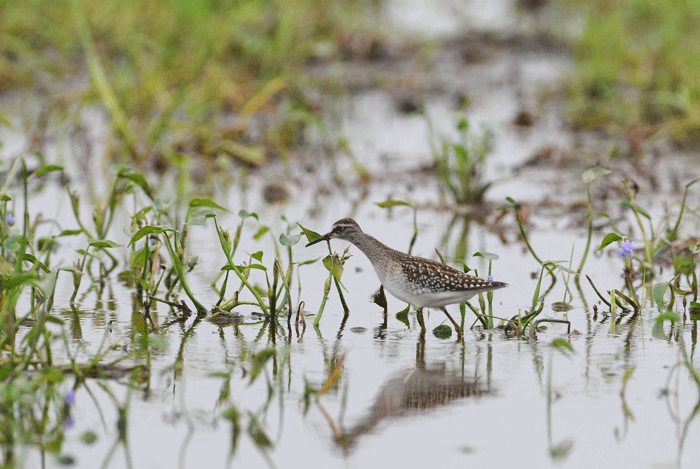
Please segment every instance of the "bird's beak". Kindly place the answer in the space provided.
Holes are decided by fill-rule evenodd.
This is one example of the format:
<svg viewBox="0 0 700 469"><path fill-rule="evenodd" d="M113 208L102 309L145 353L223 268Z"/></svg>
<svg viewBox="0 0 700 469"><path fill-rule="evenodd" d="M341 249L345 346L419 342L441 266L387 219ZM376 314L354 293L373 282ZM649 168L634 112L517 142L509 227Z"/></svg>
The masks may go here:
<svg viewBox="0 0 700 469"><path fill-rule="evenodd" d="M319 237L313 241L309 242L306 246L306 247L319 243L323 241L327 241L331 239L331 232L329 232Z"/></svg>

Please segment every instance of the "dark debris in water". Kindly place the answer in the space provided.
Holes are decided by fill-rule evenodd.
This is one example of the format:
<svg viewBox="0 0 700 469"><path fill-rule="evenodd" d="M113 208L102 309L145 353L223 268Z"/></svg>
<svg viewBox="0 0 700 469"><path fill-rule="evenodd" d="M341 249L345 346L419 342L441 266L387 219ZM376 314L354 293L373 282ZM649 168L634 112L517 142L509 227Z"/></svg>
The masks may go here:
<svg viewBox="0 0 700 469"><path fill-rule="evenodd" d="M206 318L207 321L218 326L222 327L231 325L235 324L239 324L244 322L244 316L238 314L232 313L226 311L220 310L210 316Z"/></svg>
<svg viewBox="0 0 700 469"><path fill-rule="evenodd" d="M289 193L287 189L284 185L277 183L269 183L263 190L263 197L265 201L269 204L275 204L285 202L289 197Z"/></svg>
<svg viewBox="0 0 700 469"><path fill-rule="evenodd" d="M535 121L535 117L533 113L529 111L525 110L521 110L516 116L513 121L513 125L520 127L529 127L533 126Z"/></svg>
<svg viewBox="0 0 700 469"><path fill-rule="evenodd" d="M405 96L397 100L396 104L396 108L399 113L404 115L419 114L423 113L423 106L417 97L413 96Z"/></svg>
<svg viewBox="0 0 700 469"><path fill-rule="evenodd" d="M551 306L552 310L556 312L565 312L569 311L574 308L573 307L572 305L564 302L555 302L551 304Z"/></svg>

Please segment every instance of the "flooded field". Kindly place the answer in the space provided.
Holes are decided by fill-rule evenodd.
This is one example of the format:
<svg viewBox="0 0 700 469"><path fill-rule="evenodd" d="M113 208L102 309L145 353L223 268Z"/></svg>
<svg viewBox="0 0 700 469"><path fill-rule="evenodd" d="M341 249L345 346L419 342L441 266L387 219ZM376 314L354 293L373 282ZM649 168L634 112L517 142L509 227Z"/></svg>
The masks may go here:
<svg viewBox="0 0 700 469"><path fill-rule="evenodd" d="M568 129L555 89L572 65L562 46L508 33L517 26L502 19L503 2L471 12L496 34L459 36L459 27L436 19L443 29L433 33L453 37L435 50L427 73L410 57L346 65L341 77L352 91L329 106L339 111L307 134L307 145L291 161L277 160L259 168L221 167L204 176L206 164L195 160L165 172L114 165L97 156L107 147L109 119L100 110L82 108L75 123L51 130L38 158L31 133L23 131L22 116L32 115L32 99L18 92L1 98L9 124L1 129L2 342L2 444L4 467L151 468L196 467L510 467L693 467L699 457L700 375L694 362L698 333L697 267L700 190L697 156L657 141L642 142L640 155L620 158L618 145L604 136ZM355 247L341 240L304 246L343 217L353 217L366 233L395 249L472 270L510 286L446 308L465 330L460 338L441 310L423 311L427 331L422 335L416 311L387 293L385 306L377 295L380 283L369 260ZM399 13L401 1L387 7L387 21L410 32L427 26ZM472 45L485 55L475 64L461 58ZM321 65L309 73L332 76L338 69ZM421 15L445 17L427 2ZM24 115L8 111L28 102ZM367 86L381 74L384 86Z"/></svg>

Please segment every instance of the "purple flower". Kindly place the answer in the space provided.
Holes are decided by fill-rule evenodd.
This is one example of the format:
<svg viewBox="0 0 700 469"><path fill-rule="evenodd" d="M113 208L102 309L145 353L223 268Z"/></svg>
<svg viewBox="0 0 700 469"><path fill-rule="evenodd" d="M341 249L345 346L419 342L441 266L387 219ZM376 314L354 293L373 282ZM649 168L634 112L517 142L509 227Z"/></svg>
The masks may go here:
<svg viewBox="0 0 700 469"><path fill-rule="evenodd" d="M73 417L67 416L64 422L67 429L72 429L74 426L74 420L71 418Z"/></svg>
<svg viewBox="0 0 700 469"><path fill-rule="evenodd" d="M634 250L634 246L632 242L626 239L621 248L617 250L617 254L621 257L626 258L631 255L632 251Z"/></svg>
<svg viewBox="0 0 700 469"><path fill-rule="evenodd" d="M6 216L6 223L8 226L12 226L16 221L16 218L10 213L9 212Z"/></svg>
<svg viewBox="0 0 700 469"><path fill-rule="evenodd" d="M487 278L488 281L493 281L493 279L492 275L488 275Z"/></svg>
<svg viewBox="0 0 700 469"><path fill-rule="evenodd" d="M65 400L68 405L71 405L75 403L75 396L73 391L68 391L68 393L66 395Z"/></svg>

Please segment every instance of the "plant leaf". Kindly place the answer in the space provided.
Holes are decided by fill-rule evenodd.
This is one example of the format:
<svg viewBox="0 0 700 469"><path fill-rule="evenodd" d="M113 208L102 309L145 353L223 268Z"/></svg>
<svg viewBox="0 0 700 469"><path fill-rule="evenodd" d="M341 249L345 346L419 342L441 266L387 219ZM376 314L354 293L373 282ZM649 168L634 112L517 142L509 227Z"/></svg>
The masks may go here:
<svg viewBox="0 0 700 469"><path fill-rule="evenodd" d="M600 177L611 173L611 171L605 168L601 167L592 167L583 172L581 176L582 181L587 185L590 184Z"/></svg>
<svg viewBox="0 0 700 469"><path fill-rule="evenodd" d="M248 212L245 210L241 209L238 214L239 216L240 217L244 219L248 217L252 217L259 221L259 219L257 213L253 212Z"/></svg>
<svg viewBox="0 0 700 469"><path fill-rule="evenodd" d="M130 242L128 246L130 246L142 238L150 234L159 234L163 233L167 231L175 231L165 226L145 226L137 231L132 237Z"/></svg>
<svg viewBox="0 0 700 469"><path fill-rule="evenodd" d="M117 173L117 177L129 180L139 186L149 198L153 200L153 193L144 176L132 168L126 167L122 167Z"/></svg>
<svg viewBox="0 0 700 469"><path fill-rule="evenodd" d="M385 208L397 206L407 206L412 207L416 206L412 202L396 200L388 199L388 200L378 203L374 203L378 206L382 208Z"/></svg>
<svg viewBox="0 0 700 469"><path fill-rule="evenodd" d="M41 176L50 172L57 171L61 171L65 168L63 166L55 164L47 164L41 166L28 177L28 179Z"/></svg>
<svg viewBox="0 0 700 469"><path fill-rule="evenodd" d="M218 209L226 212L230 212L220 205L213 201L209 199L203 198L194 198L189 203L189 208L200 207L205 207Z"/></svg>
<svg viewBox="0 0 700 469"><path fill-rule="evenodd" d="M88 239L88 246L104 249L105 248L110 248L119 247L122 245L120 245L115 242L110 240L106 240Z"/></svg>
<svg viewBox="0 0 700 469"><path fill-rule="evenodd" d="M307 238L308 242L311 242L315 240L322 235L314 231L308 229L302 226L301 224L297 223L297 224L301 229L303 233Z"/></svg>
<svg viewBox="0 0 700 469"><path fill-rule="evenodd" d="M599 248L598 247L598 252L613 242L619 241L623 239L625 239L619 235L615 233L608 233L603 239Z"/></svg>
<svg viewBox="0 0 700 469"><path fill-rule="evenodd" d="M298 233L293 235L288 236L284 234L281 234L279 238L280 244L284 245L285 246L292 246L298 243L300 239L302 233Z"/></svg>
<svg viewBox="0 0 700 469"><path fill-rule="evenodd" d="M660 314L656 319L656 323L663 323L663 321L668 320L674 322L679 322L681 321L681 317L676 313L672 311L667 311L665 312Z"/></svg>
<svg viewBox="0 0 700 469"><path fill-rule="evenodd" d="M481 257L486 259L490 261L494 261L499 259L499 256L496 254L488 252L477 252L472 256L475 257Z"/></svg>
<svg viewBox="0 0 700 469"><path fill-rule="evenodd" d="M652 296L658 307L660 311L664 310L664 298L665 292L669 285L669 282L660 283L653 285L652 290Z"/></svg>

